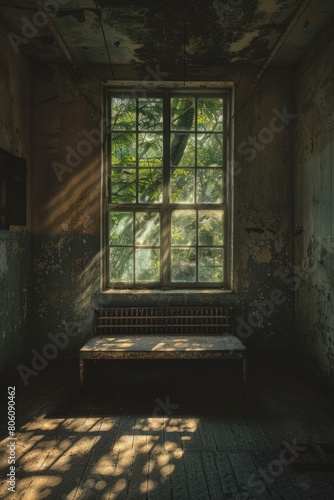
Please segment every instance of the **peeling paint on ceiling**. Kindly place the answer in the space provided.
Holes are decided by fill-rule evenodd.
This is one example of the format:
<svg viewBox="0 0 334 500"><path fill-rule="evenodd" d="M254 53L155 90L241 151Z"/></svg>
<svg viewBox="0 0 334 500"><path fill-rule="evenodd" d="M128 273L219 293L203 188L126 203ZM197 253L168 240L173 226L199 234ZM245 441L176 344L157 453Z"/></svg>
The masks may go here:
<svg viewBox="0 0 334 500"><path fill-rule="evenodd" d="M182 65L207 68L233 65L244 66L260 66L265 60L301 3L301 0L256 0L233 2L226 0L185 0L181 1L149 0L120 0L116 3L109 0L97 0L98 10L95 0L70 0L62 3L57 13L52 15L52 20L74 59L78 65L109 65L108 50L112 64L128 66L161 64L165 67ZM293 31L275 60L278 65L294 65L333 17L334 0L313 0L302 20ZM64 56L47 24L38 28L36 35L20 46L32 59L56 63L65 63ZM0 9L0 19L9 32L22 36L22 28L25 21L33 23L36 10L28 0L4 0ZM108 51L103 36L99 15L102 20ZM284 48L294 46L292 53ZM308 24L302 23L305 18L309 20Z"/></svg>
<svg viewBox="0 0 334 500"><path fill-rule="evenodd" d="M248 32L244 34L244 36L240 39L236 41L231 43L230 48L232 52L238 52L246 48L250 45L253 40L257 38L259 34L259 30L257 30L253 32Z"/></svg>

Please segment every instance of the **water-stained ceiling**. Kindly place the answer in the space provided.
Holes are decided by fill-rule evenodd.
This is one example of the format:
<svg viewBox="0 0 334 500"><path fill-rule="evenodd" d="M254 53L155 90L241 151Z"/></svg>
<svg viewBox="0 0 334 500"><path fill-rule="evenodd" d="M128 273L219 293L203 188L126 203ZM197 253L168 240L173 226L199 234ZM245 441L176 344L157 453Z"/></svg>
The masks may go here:
<svg viewBox="0 0 334 500"><path fill-rule="evenodd" d="M261 66L271 54L272 65L293 66L332 19L334 12L334 0L315 0L311 1L289 0L120 0L116 2L111 0L2 0L0 6L1 21L7 30L12 44L34 59L61 64L70 58L81 68L94 65L108 66L115 77L112 66L151 65L160 65L165 68L176 66L184 67Z"/></svg>

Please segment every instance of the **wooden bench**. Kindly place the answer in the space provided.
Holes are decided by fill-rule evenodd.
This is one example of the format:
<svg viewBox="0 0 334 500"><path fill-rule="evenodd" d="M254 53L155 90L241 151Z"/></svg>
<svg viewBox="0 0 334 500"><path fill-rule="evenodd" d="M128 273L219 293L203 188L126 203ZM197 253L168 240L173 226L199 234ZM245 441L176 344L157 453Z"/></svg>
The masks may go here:
<svg viewBox="0 0 334 500"><path fill-rule="evenodd" d="M80 381L82 387L84 382L84 362L88 359L212 359L226 358L242 360L243 374L243 387L246 391L247 375L247 349L238 338L231 333L229 309L225 307L185 307L179 308L147 307L137 308L104 308L95 310L95 335L80 350Z"/></svg>

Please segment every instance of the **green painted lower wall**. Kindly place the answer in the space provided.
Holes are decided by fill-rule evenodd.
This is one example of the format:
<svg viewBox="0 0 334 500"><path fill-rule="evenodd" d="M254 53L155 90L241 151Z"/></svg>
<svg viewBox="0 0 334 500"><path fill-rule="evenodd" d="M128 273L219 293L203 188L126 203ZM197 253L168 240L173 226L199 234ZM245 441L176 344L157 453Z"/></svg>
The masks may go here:
<svg viewBox="0 0 334 500"><path fill-rule="evenodd" d="M23 231L18 232L8 231L0 231L0 272L1 280L0 303L0 321L1 325L0 342L0 373L3 373L6 369L15 367L28 351L33 342L32 333L30 326L30 312L32 283L31 276L31 235Z"/></svg>
<svg viewBox="0 0 334 500"><path fill-rule="evenodd" d="M93 309L92 300L94 295L99 289L100 272L99 247L99 236L67 234L65 235L34 235L33 242L33 317L32 322L34 334L34 348L41 350L50 340L50 336L63 332L67 332L69 328L76 331L76 335L70 336L69 342L63 355L77 354L78 350L91 335L93 319Z"/></svg>

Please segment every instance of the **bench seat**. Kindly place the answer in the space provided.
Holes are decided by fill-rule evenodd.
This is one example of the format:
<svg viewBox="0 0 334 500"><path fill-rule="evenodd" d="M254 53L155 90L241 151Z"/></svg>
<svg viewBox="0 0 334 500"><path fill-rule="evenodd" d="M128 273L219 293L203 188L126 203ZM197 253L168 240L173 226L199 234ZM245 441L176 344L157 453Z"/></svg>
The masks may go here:
<svg viewBox="0 0 334 500"><path fill-rule="evenodd" d="M80 350L80 380L82 386L84 381L84 361L88 359L219 359L223 358L243 360L243 385L245 390L247 379L247 352L246 348L236 336L230 334L201 336L201 335L171 335L166 336L150 334L151 335L115 335L106 334L102 335L97 335L89 340Z"/></svg>
<svg viewBox="0 0 334 500"><path fill-rule="evenodd" d="M80 350L80 381L82 387L84 380L84 360L93 359L209 359L233 358L242 360L243 372L243 386L246 390L247 374L247 351L240 339L231 334L230 307L126 307L124 308L103 308L95 309L94 335Z"/></svg>
<svg viewBox="0 0 334 500"><path fill-rule="evenodd" d="M169 352L172 357L177 357L183 354L186 358L203 356L212 357L243 357L247 349L236 336L226 334L219 336L208 336L192 335L182 336L178 335L158 336L152 334L148 336L122 335L98 335L89 340L80 350L81 359L117 358L121 358L130 357L136 354L136 357L148 358L161 357L159 354L167 355Z"/></svg>

